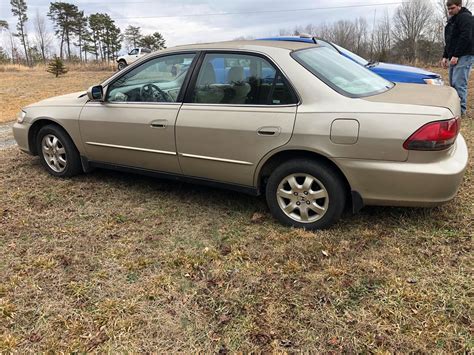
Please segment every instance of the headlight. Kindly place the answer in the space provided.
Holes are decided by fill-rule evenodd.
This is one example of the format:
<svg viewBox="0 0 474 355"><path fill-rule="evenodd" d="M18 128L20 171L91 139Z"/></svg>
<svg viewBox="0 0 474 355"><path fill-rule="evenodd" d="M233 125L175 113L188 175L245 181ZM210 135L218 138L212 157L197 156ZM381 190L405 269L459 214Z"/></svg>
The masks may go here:
<svg viewBox="0 0 474 355"><path fill-rule="evenodd" d="M424 79L424 81L426 84L435 85L444 85L444 81L440 78L435 78L431 79L432 78L428 79Z"/></svg>
<svg viewBox="0 0 474 355"><path fill-rule="evenodd" d="M24 120L26 116L26 112L22 110L18 113L17 118L17 122L19 123L23 123Z"/></svg>

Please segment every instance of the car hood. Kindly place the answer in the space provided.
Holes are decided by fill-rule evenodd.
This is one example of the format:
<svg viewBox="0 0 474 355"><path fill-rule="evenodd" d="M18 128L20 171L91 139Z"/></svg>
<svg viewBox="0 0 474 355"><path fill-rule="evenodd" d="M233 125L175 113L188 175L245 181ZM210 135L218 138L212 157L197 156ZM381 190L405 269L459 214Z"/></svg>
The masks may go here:
<svg viewBox="0 0 474 355"><path fill-rule="evenodd" d="M381 94L363 98L366 100L376 102L394 103L411 105L432 106L447 108L455 115L460 115L460 105L459 98L456 91L452 88L448 86L425 85L397 83L393 88Z"/></svg>
<svg viewBox="0 0 474 355"><path fill-rule="evenodd" d="M370 68L376 72L386 72L411 74L413 75L434 78L441 77L437 74L417 67L403 65L386 63L381 62Z"/></svg>
<svg viewBox="0 0 474 355"><path fill-rule="evenodd" d="M88 101L88 97L85 91L76 92L64 95L57 96L42 100L33 104L26 106L26 108L36 106L82 106Z"/></svg>

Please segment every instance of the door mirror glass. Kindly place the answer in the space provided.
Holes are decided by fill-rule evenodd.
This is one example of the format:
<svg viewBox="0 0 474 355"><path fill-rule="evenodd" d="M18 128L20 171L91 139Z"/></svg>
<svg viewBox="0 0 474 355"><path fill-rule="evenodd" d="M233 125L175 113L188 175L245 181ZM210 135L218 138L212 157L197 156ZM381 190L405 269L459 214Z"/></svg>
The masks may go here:
<svg viewBox="0 0 474 355"><path fill-rule="evenodd" d="M90 100L97 101L103 101L103 89L101 85L96 85L98 86L92 86L88 89L87 93Z"/></svg>

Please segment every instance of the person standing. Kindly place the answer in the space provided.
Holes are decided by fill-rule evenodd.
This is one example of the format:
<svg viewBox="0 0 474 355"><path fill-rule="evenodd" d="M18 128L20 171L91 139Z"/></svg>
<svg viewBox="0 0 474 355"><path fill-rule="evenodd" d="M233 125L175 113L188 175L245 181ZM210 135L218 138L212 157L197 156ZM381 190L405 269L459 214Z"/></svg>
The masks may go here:
<svg viewBox="0 0 474 355"><path fill-rule="evenodd" d="M462 114L466 114L467 104L467 98L468 82L471 69L474 59L474 52L473 17L470 11L466 8L462 6L462 0L447 0L446 6L448 10L449 18L445 27L445 46L443 56L441 63L444 69L449 67L449 80L450 84L457 92L461 102L461 110Z"/></svg>

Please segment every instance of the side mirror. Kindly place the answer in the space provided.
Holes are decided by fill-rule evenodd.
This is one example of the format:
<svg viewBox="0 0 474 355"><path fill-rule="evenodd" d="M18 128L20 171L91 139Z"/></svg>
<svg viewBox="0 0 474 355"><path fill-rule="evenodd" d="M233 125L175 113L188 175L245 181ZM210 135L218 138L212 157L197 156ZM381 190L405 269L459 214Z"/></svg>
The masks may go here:
<svg viewBox="0 0 474 355"><path fill-rule="evenodd" d="M98 86L92 86L87 90L87 94L90 100L97 101L103 101L104 97L103 96L103 87L100 85L96 85Z"/></svg>

